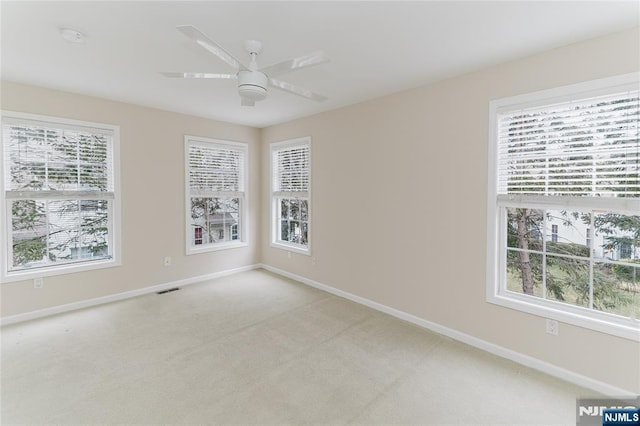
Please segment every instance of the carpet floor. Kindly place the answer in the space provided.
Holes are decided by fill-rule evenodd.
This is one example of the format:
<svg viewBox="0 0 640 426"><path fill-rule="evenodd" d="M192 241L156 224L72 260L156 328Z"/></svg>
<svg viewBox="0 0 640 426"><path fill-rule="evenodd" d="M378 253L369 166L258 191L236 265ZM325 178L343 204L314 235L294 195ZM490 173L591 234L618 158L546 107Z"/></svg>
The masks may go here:
<svg viewBox="0 0 640 426"><path fill-rule="evenodd" d="M163 295L152 294L127 300L3 327L1 355L1 419L3 425L22 424L401 424L429 425L462 424L472 425L575 424L575 402L577 397L596 396L592 392L457 342L382 313L259 269L185 287Z"/></svg>

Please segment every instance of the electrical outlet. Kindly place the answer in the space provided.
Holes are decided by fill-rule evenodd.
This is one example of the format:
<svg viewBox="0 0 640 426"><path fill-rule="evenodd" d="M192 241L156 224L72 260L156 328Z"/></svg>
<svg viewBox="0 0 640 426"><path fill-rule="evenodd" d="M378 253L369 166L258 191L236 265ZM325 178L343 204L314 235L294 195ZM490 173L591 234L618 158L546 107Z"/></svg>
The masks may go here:
<svg viewBox="0 0 640 426"><path fill-rule="evenodd" d="M287 253L288 259L291 259L291 252L288 251Z"/></svg>
<svg viewBox="0 0 640 426"><path fill-rule="evenodd" d="M558 322L555 320L550 319L546 319L546 333L553 335L558 335Z"/></svg>
<svg viewBox="0 0 640 426"><path fill-rule="evenodd" d="M317 263L316 257L312 257L311 259L311 263L312 265L316 265Z"/></svg>
<svg viewBox="0 0 640 426"><path fill-rule="evenodd" d="M43 278L35 278L33 281L34 290L35 289L39 289L43 288L44 283L43 282Z"/></svg>
<svg viewBox="0 0 640 426"><path fill-rule="evenodd" d="M164 265L165 267L170 266L171 266L171 258L170 256L166 256L165 258L164 256Z"/></svg>

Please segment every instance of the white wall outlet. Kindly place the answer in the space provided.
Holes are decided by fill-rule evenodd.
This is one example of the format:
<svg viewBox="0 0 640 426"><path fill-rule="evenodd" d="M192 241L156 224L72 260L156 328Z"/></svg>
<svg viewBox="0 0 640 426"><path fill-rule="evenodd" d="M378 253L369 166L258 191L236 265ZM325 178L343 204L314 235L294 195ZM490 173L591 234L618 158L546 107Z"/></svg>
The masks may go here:
<svg viewBox="0 0 640 426"><path fill-rule="evenodd" d="M317 263L316 257L315 256L311 258L311 263L312 265L316 265Z"/></svg>
<svg viewBox="0 0 640 426"><path fill-rule="evenodd" d="M43 288L44 282L43 283L43 278L35 278L33 281L34 290L35 289L39 289Z"/></svg>
<svg viewBox="0 0 640 426"><path fill-rule="evenodd" d="M288 251L287 254L288 259L291 259L291 252Z"/></svg>
<svg viewBox="0 0 640 426"><path fill-rule="evenodd" d="M546 319L546 333L553 335L558 335L558 322L555 320L550 319Z"/></svg>
<svg viewBox="0 0 640 426"><path fill-rule="evenodd" d="M172 261L170 256L166 256L165 258L164 256L164 265L165 267L170 266Z"/></svg>

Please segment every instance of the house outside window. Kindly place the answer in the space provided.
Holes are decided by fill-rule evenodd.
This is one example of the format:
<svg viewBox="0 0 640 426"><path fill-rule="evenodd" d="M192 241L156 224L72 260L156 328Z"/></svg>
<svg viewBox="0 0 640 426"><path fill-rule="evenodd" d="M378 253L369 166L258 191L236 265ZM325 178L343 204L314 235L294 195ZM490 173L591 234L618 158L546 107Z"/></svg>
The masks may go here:
<svg viewBox="0 0 640 426"><path fill-rule="evenodd" d="M36 115L2 111L2 180L1 215L3 226L7 233L2 245L2 280L9 281L75 272L119 265L119 243L120 239L118 154L119 130L117 126Z"/></svg>
<svg viewBox="0 0 640 426"><path fill-rule="evenodd" d="M244 143L230 142L192 136L185 136L186 180L187 236L186 246L187 254L246 246L246 190L248 145ZM235 239L231 234L235 228Z"/></svg>
<svg viewBox="0 0 640 426"><path fill-rule="evenodd" d="M636 73L490 102L490 171L488 237L487 298L489 302L635 340L640 340L640 153L639 129L640 101L639 75ZM541 229L545 235L542 239L535 238L530 229Z"/></svg>
<svg viewBox="0 0 640 426"><path fill-rule="evenodd" d="M272 246L304 254L310 254L310 202L311 168L310 137L305 137L271 144L271 160L272 240Z"/></svg>

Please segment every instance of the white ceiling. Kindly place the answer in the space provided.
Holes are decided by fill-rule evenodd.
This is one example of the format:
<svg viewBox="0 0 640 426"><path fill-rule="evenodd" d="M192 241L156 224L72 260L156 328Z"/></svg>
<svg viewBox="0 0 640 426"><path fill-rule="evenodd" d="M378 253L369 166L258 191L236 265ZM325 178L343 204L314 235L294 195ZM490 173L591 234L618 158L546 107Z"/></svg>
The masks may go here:
<svg viewBox="0 0 640 426"><path fill-rule="evenodd" d="M628 1L448 2L286 2L280 1L236 2L51 2L1 1L1 77L6 80L48 87L241 124L263 127L407 89L531 54L640 25L640 1ZM272 89L268 97L252 108L240 106L234 80L175 80L160 76L159 71L233 72L229 67L178 32L175 26L193 24L236 57L244 60L243 40L260 39L265 46L258 60L260 67L317 50L323 50L332 60L327 64L282 75L280 79L306 87L330 98L325 103L318 103ZM59 27L70 27L87 34L85 44L72 44L59 37Z"/></svg>

